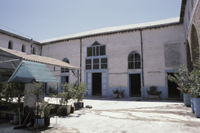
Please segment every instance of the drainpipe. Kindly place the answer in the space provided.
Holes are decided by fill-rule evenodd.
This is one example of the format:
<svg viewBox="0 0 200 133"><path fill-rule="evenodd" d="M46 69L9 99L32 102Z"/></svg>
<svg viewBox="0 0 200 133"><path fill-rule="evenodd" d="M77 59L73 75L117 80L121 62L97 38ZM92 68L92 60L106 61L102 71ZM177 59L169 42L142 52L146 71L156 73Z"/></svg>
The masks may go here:
<svg viewBox="0 0 200 133"><path fill-rule="evenodd" d="M40 56L42 56L42 48L43 46L41 44Z"/></svg>
<svg viewBox="0 0 200 133"><path fill-rule="evenodd" d="M145 96L144 83L144 71L143 58L143 42L142 29L140 29L140 33L141 45L141 58L142 72L142 81L141 88L143 92L142 95L143 93L143 99Z"/></svg>
<svg viewBox="0 0 200 133"><path fill-rule="evenodd" d="M80 81L81 83L82 77L82 38L80 38L80 76L79 74Z"/></svg>

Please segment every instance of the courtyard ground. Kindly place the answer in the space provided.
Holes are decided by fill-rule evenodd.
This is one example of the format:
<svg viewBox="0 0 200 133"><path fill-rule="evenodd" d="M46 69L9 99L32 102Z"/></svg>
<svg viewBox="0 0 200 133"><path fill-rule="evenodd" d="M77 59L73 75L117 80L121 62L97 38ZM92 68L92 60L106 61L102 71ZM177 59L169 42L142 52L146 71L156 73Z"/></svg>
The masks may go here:
<svg viewBox="0 0 200 133"><path fill-rule="evenodd" d="M182 101L162 100L144 100L140 101L140 99L136 98L113 99L99 98L85 98L84 101L84 105L90 105L94 108L91 109L85 108L76 111L68 116L64 117L60 117L54 116L51 117L51 123L50 128L37 132L52 133L58 132L81 133L100 133L104 132L111 133L200 133L200 118L196 118L192 112L190 107L185 107ZM0 132L21 132L32 132L25 130L12 130L13 125L8 123L6 124L0 124Z"/></svg>

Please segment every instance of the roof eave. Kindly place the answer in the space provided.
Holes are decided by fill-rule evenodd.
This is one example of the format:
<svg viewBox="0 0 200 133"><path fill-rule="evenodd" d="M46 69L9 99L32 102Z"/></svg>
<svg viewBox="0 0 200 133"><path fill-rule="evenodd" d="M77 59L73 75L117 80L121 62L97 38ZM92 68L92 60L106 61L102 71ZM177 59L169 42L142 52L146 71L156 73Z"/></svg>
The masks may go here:
<svg viewBox="0 0 200 133"><path fill-rule="evenodd" d="M185 8L187 1L188 0L182 0L181 8L180 13L180 21L179 19L180 23L183 23L184 20Z"/></svg>
<svg viewBox="0 0 200 133"><path fill-rule="evenodd" d="M82 35L75 37L60 39L55 40L51 41L44 42L42 43L43 42L39 43L42 45L46 45L58 42L60 42L76 39L80 39L89 37L98 36L111 34L120 33L133 31L142 30L156 28L166 27L168 26L180 24L180 22L170 22L172 23L160 24L151 26L147 26L134 28L119 30L114 31L110 31L99 33L95 33L86 35Z"/></svg>
<svg viewBox="0 0 200 133"><path fill-rule="evenodd" d="M8 35L14 37L24 40L29 42L33 42L35 44L40 45L40 42L36 41L32 39L27 38L13 33L0 29L0 33Z"/></svg>

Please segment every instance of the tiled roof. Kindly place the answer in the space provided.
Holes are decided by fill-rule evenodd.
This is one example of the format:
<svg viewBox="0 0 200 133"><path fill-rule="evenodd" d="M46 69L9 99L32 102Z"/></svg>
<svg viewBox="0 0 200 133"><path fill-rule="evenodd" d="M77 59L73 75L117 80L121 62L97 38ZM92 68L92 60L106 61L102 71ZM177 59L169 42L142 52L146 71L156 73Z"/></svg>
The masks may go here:
<svg viewBox="0 0 200 133"><path fill-rule="evenodd" d="M18 57L20 59L29 61L36 62L44 64L56 66L65 68L74 69L79 69L79 67L74 66L60 60L53 58L41 56L38 55L28 54L21 52L13 50L0 47L0 56L2 56L6 53L3 52L5 52Z"/></svg>

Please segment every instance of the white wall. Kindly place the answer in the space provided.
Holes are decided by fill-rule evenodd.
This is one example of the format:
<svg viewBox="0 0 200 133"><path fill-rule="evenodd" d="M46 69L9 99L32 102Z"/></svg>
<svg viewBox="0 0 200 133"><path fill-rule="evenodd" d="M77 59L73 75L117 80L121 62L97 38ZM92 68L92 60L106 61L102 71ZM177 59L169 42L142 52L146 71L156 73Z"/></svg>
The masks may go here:
<svg viewBox="0 0 200 133"><path fill-rule="evenodd" d="M0 47L7 48L8 48L8 44L10 40L11 41L13 42L13 50L21 51L21 50L23 43L26 47L26 48L25 52L30 54L31 52L31 42L25 41L18 38L16 38L6 35L0 33ZM32 44L34 45L32 46L36 48L36 55L40 55L41 51L41 46L36 44Z"/></svg>
<svg viewBox="0 0 200 133"><path fill-rule="evenodd" d="M142 74L142 69L132 70L128 70L128 55L133 51L137 51L141 56L141 40L140 31L135 31L133 32L119 33L115 34L100 36L96 36L82 39L82 81L88 81L84 78L86 78L87 73L85 73L85 59L87 56L87 47L91 46L95 41L96 41L103 45L106 45L106 54L108 57L108 70L99 70L102 72L106 72L107 80L106 93L107 97L112 95L112 90L118 88L125 89L125 96L128 97L129 95L129 86L128 77L129 73L137 72ZM164 46L167 44L180 44L181 54L181 63L186 64L186 59L184 39L184 28L182 23L178 25L158 28L156 29L147 29L142 31L143 39L144 68L144 87L154 86L161 87L166 91L166 70L174 70L179 67L165 67L165 51ZM61 60L64 58L68 58L71 64L76 66L80 66L80 38L75 40L71 40L48 45L44 45L42 48L42 55L55 58ZM60 82L60 71L53 71L53 66L50 68L56 76ZM70 75L70 83L76 82L76 79L71 72ZM100 71L98 70L94 70L89 73L96 72ZM151 73L152 71L156 71L160 73ZM56 68L56 70L60 70L60 68Z"/></svg>
<svg viewBox="0 0 200 133"><path fill-rule="evenodd" d="M180 44L181 46L180 48L182 49L181 58L182 56L181 60L182 64L186 64L186 56L185 51L184 36L183 25L178 25L176 26L171 26L163 28L158 29L146 30L143 31L143 48L144 56L144 86L165 86L165 70L174 70L178 68L179 67L165 67L165 56L164 45L167 44ZM156 73L159 72L161 73Z"/></svg>
<svg viewBox="0 0 200 133"><path fill-rule="evenodd" d="M184 26L185 32L184 30L186 37L187 35L191 25L191 21L193 17L194 12L197 6L199 0L187 0L186 7L185 7L184 22Z"/></svg>
<svg viewBox="0 0 200 133"><path fill-rule="evenodd" d="M66 41L52 44L48 45L43 45L42 50L42 56L51 57L60 60L64 60L62 59L67 58L69 60L70 64L79 67L80 65L80 40L72 40L70 41ZM56 77L60 83L61 75L69 75L69 82L72 83L76 81L77 81L77 79L73 74L71 71L68 73L61 73L61 68L59 67L55 67L55 72L53 66L48 66L53 73ZM48 83L48 87L50 87L54 84L52 83Z"/></svg>

